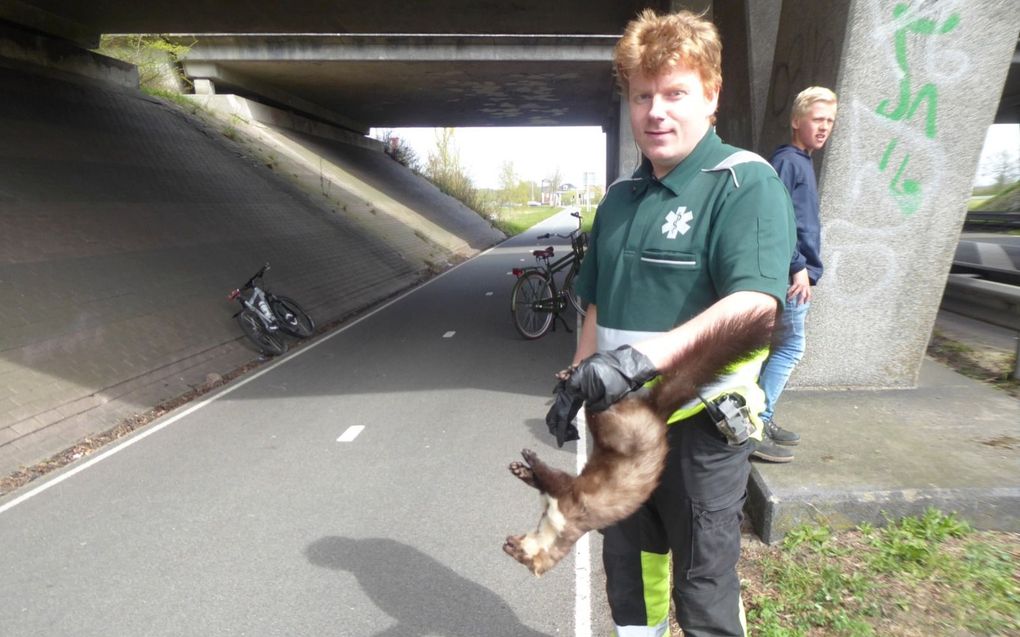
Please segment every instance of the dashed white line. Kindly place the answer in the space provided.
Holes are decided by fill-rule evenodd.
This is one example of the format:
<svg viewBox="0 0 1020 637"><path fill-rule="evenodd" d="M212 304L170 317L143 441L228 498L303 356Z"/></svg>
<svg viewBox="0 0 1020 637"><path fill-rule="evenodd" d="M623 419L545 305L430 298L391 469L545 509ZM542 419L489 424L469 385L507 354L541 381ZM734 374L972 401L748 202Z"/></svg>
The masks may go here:
<svg viewBox="0 0 1020 637"><path fill-rule="evenodd" d="M351 425L337 440L337 442L350 442L356 439L361 432L365 429L365 425Z"/></svg>
<svg viewBox="0 0 1020 637"><path fill-rule="evenodd" d="M452 338L455 334L457 332L453 331L447 331L443 336L443 338Z"/></svg>
<svg viewBox="0 0 1020 637"><path fill-rule="evenodd" d="M109 457L156 433L196 411L246 385L279 366L306 353L402 300L447 276L475 259L485 256L496 250L499 246L492 246L471 260L460 263L431 279L420 286L412 289L352 321L348 324L271 363L260 371L230 386L204 400L161 422L151 425L151 427L56 477L47 481L0 506L0 514L35 496L44 492Z"/></svg>

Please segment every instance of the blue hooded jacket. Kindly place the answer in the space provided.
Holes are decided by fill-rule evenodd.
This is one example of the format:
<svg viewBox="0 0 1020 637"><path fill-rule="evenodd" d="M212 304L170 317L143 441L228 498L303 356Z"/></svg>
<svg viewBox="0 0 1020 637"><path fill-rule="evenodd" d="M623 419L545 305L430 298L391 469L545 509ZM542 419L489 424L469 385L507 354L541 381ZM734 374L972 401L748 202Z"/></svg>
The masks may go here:
<svg viewBox="0 0 1020 637"><path fill-rule="evenodd" d="M795 213L797 229L797 240L790 267L790 276L806 268L811 285L816 284L822 275L823 267L820 257L820 231L819 202L816 179L811 158L806 152L790 144L785 144L778 147L771 156L770 161L788 190L792 200Z"/></svg>

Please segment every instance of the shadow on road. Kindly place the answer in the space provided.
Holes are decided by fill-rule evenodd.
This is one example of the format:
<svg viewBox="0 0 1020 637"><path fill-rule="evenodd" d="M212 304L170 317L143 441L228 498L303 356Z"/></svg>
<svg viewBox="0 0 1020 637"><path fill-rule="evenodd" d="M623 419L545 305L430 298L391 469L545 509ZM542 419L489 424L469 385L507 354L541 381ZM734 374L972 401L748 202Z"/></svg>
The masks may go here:
<svg viewBox="0 0 1020 637"><path fill-rule="evenodd" d="M475 637L482 635L513 637L549 637L524 626L505 601L489 590L459 575L446 566L416 549L390 539L378 538L356 539L329 535L310 544L305 551L306 557L314 565L340 571L348 571L356 577L362 589L377 607L399 623L375 635L375 637L412 637L430 635Z"/></svg>

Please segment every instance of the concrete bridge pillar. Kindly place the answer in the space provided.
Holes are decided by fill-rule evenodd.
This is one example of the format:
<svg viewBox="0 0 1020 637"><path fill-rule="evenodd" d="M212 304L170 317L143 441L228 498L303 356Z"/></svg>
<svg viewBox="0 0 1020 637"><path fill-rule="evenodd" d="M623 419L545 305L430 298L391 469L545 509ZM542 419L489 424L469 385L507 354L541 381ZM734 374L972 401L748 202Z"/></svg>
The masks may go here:
<svg viewBox="0 0 1020 637"><path fill-rule="evenodd" d="M823 3L806 0L784 0L760 145L764 154L788 138L789 103L800 90L815 83L835 88L840 98L837 123L819 169L822 225L822 255L826 268L808 317L808 349L790 384L803 387L905 388L915 385L956 246L985 133L994 116L1020 28L1020 16L1014 0L955 0L907 3L896 0L840 0Z"/></svg>
<svg viewBox="0 0 1020 637"><path fill-rule="evenodd" d="M634 138L629 119L629 109L626 99L620 99L615 105L614 112L606 129L607 163L606 186L611 184L620 177L628 177L640 166L641 154Z"/></svg>

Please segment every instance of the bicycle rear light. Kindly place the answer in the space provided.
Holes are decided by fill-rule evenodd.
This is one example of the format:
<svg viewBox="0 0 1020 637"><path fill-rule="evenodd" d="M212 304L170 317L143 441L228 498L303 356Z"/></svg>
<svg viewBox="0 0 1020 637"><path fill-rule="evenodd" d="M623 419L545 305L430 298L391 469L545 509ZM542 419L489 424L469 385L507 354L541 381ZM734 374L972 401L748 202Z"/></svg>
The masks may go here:
<svg viewBox="0 0 1020 637"><path fill-rule="evenodd" d="M524 271L522 268L512 268L512 273L515 277L519 277L523 275Z"/></svg>

